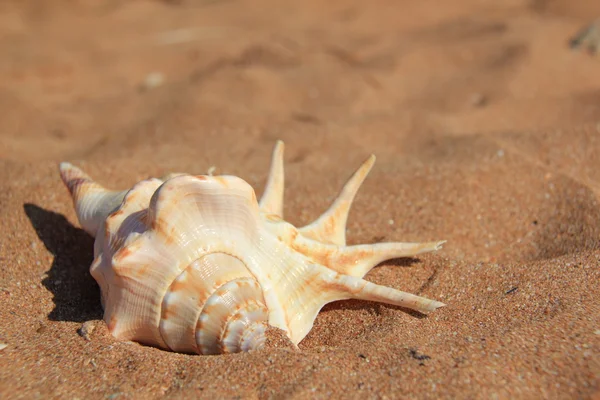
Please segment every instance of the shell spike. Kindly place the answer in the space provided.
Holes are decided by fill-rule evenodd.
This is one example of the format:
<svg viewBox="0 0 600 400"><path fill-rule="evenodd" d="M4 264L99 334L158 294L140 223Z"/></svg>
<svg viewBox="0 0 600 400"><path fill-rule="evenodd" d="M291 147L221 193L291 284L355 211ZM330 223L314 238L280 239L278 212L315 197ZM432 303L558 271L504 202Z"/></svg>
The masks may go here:
<svg viewBox="0 0 600 400"><path fill-rule="evenodd" d="M65 185L68 189L72 197L78 219L83 229L94 237L108 215L121 203L126 191L119 192L109 191L96 182L80 169L67 162L61 162L59 168L61 177Z"/></svg>
<svg viewBox="0 0 600 400"><path fill-rule="evenodd" d="M347 220L351 205L359 189L375 162L376 156L370 155L349 179L330 208L315 221L299 230L303 235L312 239L327 243L341 245L345 245L346 241L345 233Z"/></svg>
<svg viewBox="0 0 600 400"><path fill-rule="evenodd" d="M284 141L278 140L274 148L272 155L270 170L267 183L259 204L261 211L267 214L274 214L282 218L283 214L284 186Z"/></svg>
<svg viewBox="0 0 600 400"><path fill-rule="evenodd" d="M339 291L345 292L350 298L362 300L372 301L394 305L407 308L424 313L433 311L446 305L443 303L422 297L388 287L375 284L359 278L341 274L337 274L333 280L328 282Z"/></svg>
<svg viewBox="0 0 600 400"><path fill-rule="evenodd" d="M329 268L316 264L312 264L309 271L305 272L301 285L296 284L295 290L290 290L286 292L290 300L296 297L297 301L287 301L285 312L289 323L286 327L291 341L297 345L308 333L311 329L318 313L322 307L331 302L350 299L354 299L378 302L402 307L418 311L423 313L432 311L445 305L439 302L391 288L375 284L360 278L336 272ZM276 314L271 313L269 323L274 326L280 326L285 322L276 320Z"/></svg>
<svg viewBox="0 0 600 400"><path fill-rule="evenodd" d="M397 258L410 257L420 254L440 250L445 241L414 243L391 242L348 246L340 246L333 244L322 243L308 238L302 235L293 235L288 235L292 239L290 243L295 249L308 257L333 270L340 273L362 278L375 266L384 261Z"/></svg>
<svg viewBox="0 0 600 400"><path fill-rule="evenodd" d="M368 273L373 267L384 261L397 258L410 257L420 254L439 250L446 241L438 241L436 242L414 243L382 243L350 246L340 249L334 256L330 258L330 268L342 273L357 277L362 277Z"/></svg>

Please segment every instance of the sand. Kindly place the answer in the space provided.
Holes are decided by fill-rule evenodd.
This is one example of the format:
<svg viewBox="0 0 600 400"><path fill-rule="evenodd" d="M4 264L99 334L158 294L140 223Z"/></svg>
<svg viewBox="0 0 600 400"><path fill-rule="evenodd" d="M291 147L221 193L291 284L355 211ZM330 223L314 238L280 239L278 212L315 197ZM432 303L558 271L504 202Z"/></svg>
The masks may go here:
<svg viewBox="0 0 600 400"><path fill-rule="evenodd" d="M141 398L253 398L600 399L600 55L569 47L569 40L600 15L600 3L588 1L331 1L45 1L21 0L0 2L0 232L0 344L0 398L136 399ZM57 170L58 161L72 161L108 187L127 188L138 180L172 171L204 173L214 166L217 174L234 174L248 181L260 195L265 182L271 149L277 139L286 141L286 219L298 226L310 221L326 208L350 173L372 152L379 158L353 206L348 225L349 242L448 240L443 251L384 263L369 273L365 279L445 302L447 306L425 317L380 304L356 301L337 302L324 307L298 352L276 339L263 351L223 356L187 356L112 338L103 322L98 287L87 271L92 260L93 239L81 230Z"/></svg>

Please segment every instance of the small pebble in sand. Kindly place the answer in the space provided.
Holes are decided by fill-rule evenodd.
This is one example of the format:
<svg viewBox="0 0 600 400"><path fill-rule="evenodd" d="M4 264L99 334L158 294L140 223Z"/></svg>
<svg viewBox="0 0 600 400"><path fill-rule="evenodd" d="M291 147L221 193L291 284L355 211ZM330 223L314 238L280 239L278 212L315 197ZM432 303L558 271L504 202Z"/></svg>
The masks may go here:
<svg viewBox="0 0 600 400"><path fill-rule="evenodd" d="M592 54L597 54L600 49L600 18L584 28L573 37L570 41L570 47L573 49L582 49Z"/></svg>
<svg viewBox="0 0 600 400"><path fill-rule="evenodd" d="M488 99L484 94L480 93L475 93L470 97L469 102L472 107L482 107L488 104Z"/></svg>
<svg viewBox="0 0 600 400"><path fill-rule="evenodd" d="M94 359L90 359L84 364L87 365L91 365L92 367L97 368L98 365L97 364Z"/></svg>
<svg viewBox="0 0 600 400"><path fill-rule="evenodd" d="M162 73L158 72L153 72L149 74L148 74L144 80L142 84L142 89L147 90L154 89L160 86L164 83L164 76Z"/></svg>
<svg viewBox="0 0 600 400"><path fill-rule="evenodd" d="M0 343L0 350L2 350L6 348L7 346L8 348L8 345L4 343Z"/></svg>
<svg viewBox="0 0 600 400"><path fill-rule="evenodd" d="M91 342L91 339L89 335L91 335L91 334L95 328L95 326L94 321L87 321L82 324L82 325L80 329L78 330L78 334L86 340Z"/></svg>

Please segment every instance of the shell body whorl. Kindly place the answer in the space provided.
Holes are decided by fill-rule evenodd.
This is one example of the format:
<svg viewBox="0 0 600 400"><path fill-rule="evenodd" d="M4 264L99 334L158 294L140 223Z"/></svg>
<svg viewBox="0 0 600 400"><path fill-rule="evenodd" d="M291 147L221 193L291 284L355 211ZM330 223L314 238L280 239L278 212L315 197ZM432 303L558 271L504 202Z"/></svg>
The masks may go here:
<svg viewBox="0 0 600 400"><path fill-rule="evenodd" d="M352 298L383 302L423 311L432 311L444 304L365 281L361 278L374 266L387 259L417 254L438 249L442 242L420 243L386 243L352 246L345 246L345 225L350 204L374 161L372 155L352 176L331 208L314 223L299 229L282 219L283 183L283 145L280 141L275 149L266 190L259 203L251 186L238 177L173 174L167 179L149 179L140 182L127 191L115 192L104 189L81 171L67 163L61 164L61 175L72 196L81 225L96 238L91 273L100 286L105 320L111 333L119 339L135 341L178 352L208 354L231 353L261 348L265 341L265 333L268 325L283 329L294 344L298 344L310 330L318 312L327 302Z"/></svg>

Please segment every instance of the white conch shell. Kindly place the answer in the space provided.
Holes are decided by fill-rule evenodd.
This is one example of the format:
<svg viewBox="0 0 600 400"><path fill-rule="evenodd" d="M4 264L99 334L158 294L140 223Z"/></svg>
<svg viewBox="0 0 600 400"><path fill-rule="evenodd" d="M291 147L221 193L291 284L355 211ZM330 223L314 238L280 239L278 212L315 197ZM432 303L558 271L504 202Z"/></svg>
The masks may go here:
<svg viewBox="0 0 600 400"><path fill-rule="evenodd" d="M101 288L104 318L111 333L118 339L131 340L179 352L214 354L243 351L260 348L264 342L267 324L283 330L296 346L309 332L320 309L329 302L346 299L359 299L386 303L425 312L434 310L444 304L363 280L363 276L378 263L393 258L410 256L439 249L443 242L419 243L386 243L346 246L345 229L349 209L357 191L375 161L371 155L348 181L331 207L317 221L298 229L282 219L284 182L282 142L278 142L273 153L271 169L264 194L259 204L250 185L238 177L172 174L164 179L150 179L139 182L128 191L108 191L76 167L64 162L60 166L61 177L72 195L78 218L83 228L96 238L91 273Z"/></svg>

